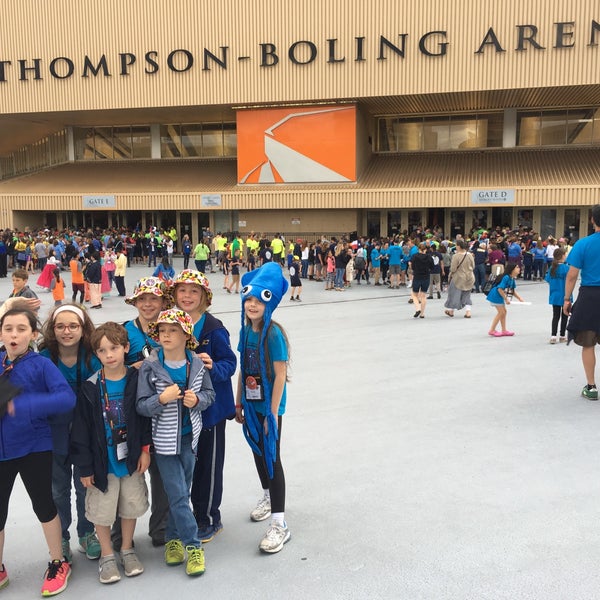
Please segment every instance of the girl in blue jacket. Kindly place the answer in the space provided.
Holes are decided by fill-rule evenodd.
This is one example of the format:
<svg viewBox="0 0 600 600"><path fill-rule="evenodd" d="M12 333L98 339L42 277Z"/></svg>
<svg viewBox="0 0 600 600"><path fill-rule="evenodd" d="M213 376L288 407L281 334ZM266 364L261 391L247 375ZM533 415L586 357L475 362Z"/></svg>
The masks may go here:
<svg viewBox="0 0 600 600"><path fill-rule="evenodd" d="M26 308L14 308L7 311L0 319L0 335L5 348L0 354L1 373L0 380L3 390L0 396L6 402L0 406L0 589L8 584L8 576L3 564L4 530L7 518L9 501L16 476L20 475L42 527L47 542L51 560L44 576L42 595L47 596L58 594L66 588L70 572L70 566L63 556L61 540L61 524L52 495L52 439L48 418L54 415L68 412L75 407L75 394L56 366L48 359L32 351L31 345L38 335L38 325L36 316Z"/></svg>
<svg viewBox="0 0 600 600"><path fill-rule="evenodd" d="M560 342L567 342L566 330L568 315L564 313L563 308L565 293L566 274L569 270L569 266L565 262L566 254L565 250L561 248L557 248L554 252L552 263L545 276L545 280L549 285L549 303L553 309L553 319L552 317L550 344L557 344L558 325L560 319Z"/></svg>

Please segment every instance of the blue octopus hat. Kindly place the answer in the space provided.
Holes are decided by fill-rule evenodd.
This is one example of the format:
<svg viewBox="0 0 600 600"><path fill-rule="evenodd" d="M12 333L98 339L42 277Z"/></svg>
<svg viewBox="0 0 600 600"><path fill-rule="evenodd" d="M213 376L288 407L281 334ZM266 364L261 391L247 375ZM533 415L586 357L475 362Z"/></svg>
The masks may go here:
<svg viewBox="0 0 600 600"><path fill-rule="evenodd" d="M266 336L272 319L272 315L288 289L288 282L284 277L280 266L276 263L268 262L259 268L244 274L241 279L242 323L240 338L245 343L246 328L245 324L244 303L250 296L255 297L265 305L262 330L259 337L259 351L261 375L264 393L264 402L246 402L244 386L242 386L242 399L245 417L244 434L254 453L258 455L262 455L259 445L261 436L265 437L263 445L265 456L265 460L270 477L273 478L273 468L276 458L276 443L278 438L277 417L272 414L270 405L271 401L272 388L266 366L265 345ZM264 429L256 413L267 415L268 429L268 434L264 435ZM242 357L241 365L243 381L245 379L244 366Z"/></svg>

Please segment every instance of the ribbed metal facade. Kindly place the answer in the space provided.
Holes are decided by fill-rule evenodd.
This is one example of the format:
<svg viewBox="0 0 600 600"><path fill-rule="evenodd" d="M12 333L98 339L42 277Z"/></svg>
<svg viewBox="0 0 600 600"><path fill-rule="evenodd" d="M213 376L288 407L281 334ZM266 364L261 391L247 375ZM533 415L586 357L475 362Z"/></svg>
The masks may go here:
<svg viewBox="0 0 600 600"><path fill-rule="evenodd" d="M378 115L443 114L513 108L586 107L600 105L600 3L596 0L422 0L418 1L378 0L174 0L103 0L91 3L74 0L10 0L4 2L0 30L0 151L3 156L64 128L119 124L155 124L213 119L233 121L237 108L340 102L355 102L365 123L359 137L376 139L376 119ZM101 166L113 172L99 181L75 164L0 184L0 227L13 226L13 212L82 211L82 194L115 194L118 211L188 211L347 210L469 207L471 190L486 187L515 189L515 207L584 206L597 202L600 177L598 150L519 151L465 152L373 157L361 149L359 178L356 184L320 185L237 186L233 159L196 164L208 177L186 175L184 167L159 161L155 166L124 163ZM202 193L221 193L222 203L218 208L201 208L199 198ZM156 177L144 176L144 169L156 170Z"/></svg>
<svg viewBox="0 0 600 600"><path fill-rule="evenodd" d="M109 109L129 107L179 106L287 102L501 90L597 84L600 47L590 45L592 21L600 19L600 8L596 0L522 0L488 1L474 0L401 2L389 0L309 0L286 2L279 0L217 0L165 2L161 0L105 0L101 2L14 0L3 3L3 17L0 21L1 60L13 62L5 67L7 81L0 86L3 113ZM287 53L296 42L312 42L317 57L307 65L293 64ZM190 70L179 74L168 68L167 57L175 50L188 50L195 60ZM73 61L74 75L64 79L53 78L49 70L51 60L63 56ZM85 55L96 65L104 54L111 76L82 77ZM34 58L40 58L41 81L18 82L20 59L32 68ZM519 26L532 25L538 28L536 42L546 50L537 50L528 42L517 52ZM378 60L380 35L400 47L405 34L404 58L386 48L386 60ZM280 61L276 66L261 66L261 44L273 44ZM204 48L223 60L222 47L227 47L227 70L209 60L208 70L203 70ZM483 53L475 54L492 27L504 53L488 45ZM137 59L126 76L120 75L120 53L132 53ZM425 50L436 55L446 42L446 56L426 56L419 48L420 38L433 31L444 31L446 36L432 35L424 40ZM556 48L557 22L574 22L574 26L565 26L561 44L574 47ZM299 43L295 49L298 62L309 61L309 44ZM143 59L147 52L159 66L157 73L145 74L144 68L155 68ZM174 67L183 68L186 60L182 52L174 54ZM66 75L66 61L54 65L60 76ZM335 52L329 52L329 40L335 39ZM27 77L33 79L34 71L28 70Z"/></svg>

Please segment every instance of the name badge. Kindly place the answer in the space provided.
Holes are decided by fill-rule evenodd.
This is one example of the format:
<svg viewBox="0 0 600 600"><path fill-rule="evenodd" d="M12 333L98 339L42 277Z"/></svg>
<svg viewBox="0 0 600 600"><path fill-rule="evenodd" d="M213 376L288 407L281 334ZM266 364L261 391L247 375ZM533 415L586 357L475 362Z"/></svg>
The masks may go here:
<svg viewBox="0 0 600 600"><path fill-rule="evenodd" d="M253 376L247 376L245 380L245 395L247 401L260 401L263 399L262 395L262 391L261 378Z"/></svg>
<svg viewBox="0 0 600 600"><path fill-rule="evenodd" d="M117 460L120 461L125 460L128 456L127 435L127 431L126 427L120 427L113 430L113 444L116 449Z"/></svg>

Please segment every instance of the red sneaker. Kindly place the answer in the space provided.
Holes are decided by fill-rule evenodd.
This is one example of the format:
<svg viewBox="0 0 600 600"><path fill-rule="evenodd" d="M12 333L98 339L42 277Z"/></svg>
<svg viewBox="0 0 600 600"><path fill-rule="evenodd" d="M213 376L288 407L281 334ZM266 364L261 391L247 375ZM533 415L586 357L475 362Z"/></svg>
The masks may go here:
<svg viewBox="0 0 600 600"><path fill-rule="evenodd" d="M45 574L41 593L43 597L53 596L58 594L65 590L71 573L71 569L67 561L54 560L48 564L48 568Z"/></svg>
<svg viewBox="0 0 600 600"><path fill-rule="evenodd" d="M0 571L0 589L2 589L9 585L9 580L7 572L4 566L4 564L2 564L2 568Z"/></svg>

